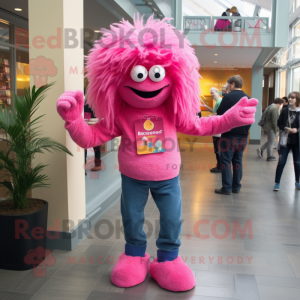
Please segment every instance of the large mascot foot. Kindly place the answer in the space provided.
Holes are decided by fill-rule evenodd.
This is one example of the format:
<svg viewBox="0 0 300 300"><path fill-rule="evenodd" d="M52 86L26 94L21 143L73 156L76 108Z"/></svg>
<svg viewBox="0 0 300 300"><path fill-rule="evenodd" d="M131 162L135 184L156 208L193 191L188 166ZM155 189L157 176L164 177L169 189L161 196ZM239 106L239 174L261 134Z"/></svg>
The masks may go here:
<svg viewBox="0 0 300 300"><path fill-rule="evenodd" d="M157 258L152 262L150 264L150 274L154 280L156 280L161 287L170 291L178 292L183 291L187 291L191 289L196 285L196 281L193 273L191 269L185 263L179 255L175 260L171 261L159 262L158 263Z"/></svg>
<svg viewBox="0 0 300 300"><path fill-rule="evenodd" d="M150 257L146 252L145 257L138 256L134 256L136 257L126 255L124 251L118 259L116 263L113 268L111 275L111 282L115 285L122 288L135 286L143 282L148 274Z"/></svg>

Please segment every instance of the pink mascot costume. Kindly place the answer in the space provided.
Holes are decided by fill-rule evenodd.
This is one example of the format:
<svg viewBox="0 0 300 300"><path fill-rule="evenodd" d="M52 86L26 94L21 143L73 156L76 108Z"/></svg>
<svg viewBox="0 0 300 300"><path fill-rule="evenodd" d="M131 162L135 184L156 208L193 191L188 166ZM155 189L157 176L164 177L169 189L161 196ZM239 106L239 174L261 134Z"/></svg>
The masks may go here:
<svg viewBox="0 0 300 300"><path fill-rule="evenodd" d="M154 280L163 288L172 291L184 291L192 289L195 285L195 276L179 255L181 224L181 192L179 178L181 160L177 142L177 131L189 135L209 136L229 131L233 128L254 123L257 100L244 98L223 115L210 118L199 118L196 113L200 111L199 96L199 63L189 42L184 36L165 20L154 20L152 16L143 25L143 18L136 17L133 25L124 20L111 26L109 30L102 29L103 37L96 42L87 59L87 67L89 82L87 94L88 103L94 110L99 122L91 127L87 125L82 116L84 97L82 91L67 91L57 100L57 110L65 122L65 127L76 144L85 149L102 144L121 135L121 142L118 154L119 164L122 180L121 210L125 240L125 249L114 266L111 276L112 283L119 287L131 287L143 282L149 271ZM149 189L160 212L160 230L157 242L157 258L151 262L146 250L147 240L143 230L144 210L149 194Z"/></svg>

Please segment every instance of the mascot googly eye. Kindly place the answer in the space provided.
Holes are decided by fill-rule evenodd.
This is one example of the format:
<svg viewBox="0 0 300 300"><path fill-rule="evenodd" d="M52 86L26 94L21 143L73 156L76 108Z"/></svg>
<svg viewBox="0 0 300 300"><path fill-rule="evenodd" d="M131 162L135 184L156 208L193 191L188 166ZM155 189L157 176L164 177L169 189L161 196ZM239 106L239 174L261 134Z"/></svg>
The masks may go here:
<svg viewBox="0 0 300 300"><path fill-rule="evenodd" d="M138 65L139 66L135 66L131 71L131 78L136 82L142 82L147 78L148 74L148 72L146 68L142 66Z"/></svg>
<svg viewBox="0 0 300 300"><path fill-rule="evenodd" d="M152 67L151 68L149 71L149 77L152 81L157 82L158 82L162 81L165 77L165 70L162 66L158 65L156 65Z"/></svg>

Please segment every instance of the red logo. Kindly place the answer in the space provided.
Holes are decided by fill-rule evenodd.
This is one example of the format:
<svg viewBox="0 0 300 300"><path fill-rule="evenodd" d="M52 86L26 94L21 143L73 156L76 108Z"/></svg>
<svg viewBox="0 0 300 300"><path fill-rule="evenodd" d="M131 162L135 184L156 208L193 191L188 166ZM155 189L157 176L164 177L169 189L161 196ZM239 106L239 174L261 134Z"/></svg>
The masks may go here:
<svg viewBox="0 0 300 300"><path fill-rule="evenodd" d="M55 263L56 259L52 256L52 252L50 250L46 249L46 250L42 247L38 247L34 250L29 250L27 254L24 259L24 262L28 265L33 265L34 273L34 277L45 277L46 273L46 269L47 265L52 267Z"/></svg>

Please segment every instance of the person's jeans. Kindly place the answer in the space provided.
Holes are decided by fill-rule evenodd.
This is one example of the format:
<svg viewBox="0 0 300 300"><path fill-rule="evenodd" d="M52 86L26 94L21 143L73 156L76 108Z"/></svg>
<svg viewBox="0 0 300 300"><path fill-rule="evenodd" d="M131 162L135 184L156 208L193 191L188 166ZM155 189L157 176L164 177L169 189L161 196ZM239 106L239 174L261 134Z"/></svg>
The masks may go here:
<svg viewBox="0 0 300 300"><path fill-rule="evenodd" d="M179 239L182 224L181 219L181 210L182 206L181 195L181 189L179 179L179 175L173 179L162 181L142 181L131 178L121 174L122 182L121 209L122 218L124 229L124 234L126 242L125 249L125 254L132 256L144 256L147 244L146 235L143 229L145 218L144 210L147 202L150 191L160 213L160 229L158 238L156 244L158 248L158 261L173 260L178 257L179 247L181 243ZM155 225L148 221L146 222L148 234L153 235L155 231Z"/></svg>
<svg viewBox="0 0 300 300"><path fill-rule="evenodd" d="M219 137L213 137L214 152L216 156L217 164L216 168L217 167L219 169L221 169L220 164L220 157L219 152L218 143L220 139Z"/></svg>
<svg viewBox="0 0 300 300"><path fill-rule="evenodd" d="M220 159L222 175L222 187L224 191L229 192L233 190L239 191L241 188L240 182L242 178L243 172L243 166L242 164L243 154L247 144L247 138L242 138L238 137L234 138L230 137L221 137L219 149L220 149Z"/></svg>
<svg viewBox="0 0 300 300"><path fill-rule="evenodd" d="M95 165L96 166L101 166L101 146L95 146L97 147L93 147L95 155L95 161L94 159ZM85 149L85 164L86 166L87 153L87 149Z"/></svg>
<svg viewBox="0 0 300 300"><path fill-rule="evenodd" d="M290 150L292 150L293 156L295 179L296 182L299 182L299 171L300 167L299 162L299 144L293 145L288 143L286 147L280 147L280 154L278 163L276 171L275 182L276 183L280 183L281 178Z"/></svg>
<svg viewBox="0 0 300 300"><path fill-rule="evenodd" d="M276 138L276 134L275 134L274 130L270 130L267 134L268 141L260 148L263 152L267 147L267 158L271 157L273 152L274 143Z"/></svg>

